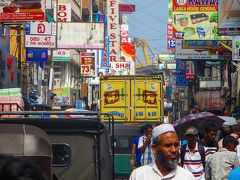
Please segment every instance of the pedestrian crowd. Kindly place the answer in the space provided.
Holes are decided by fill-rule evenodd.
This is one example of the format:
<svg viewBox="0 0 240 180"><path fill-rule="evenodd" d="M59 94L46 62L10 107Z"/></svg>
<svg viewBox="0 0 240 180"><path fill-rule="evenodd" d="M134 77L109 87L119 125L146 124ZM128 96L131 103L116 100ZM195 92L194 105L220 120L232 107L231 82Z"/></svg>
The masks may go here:
<svg viewBox="0 0 240 180"><path fill-rule="evenodd" d="M154 127L148 124L142 127L142 133L139 137L135 137L131 153L131 157L130 164L132 165L133 169L129 180L163 180L161 179L183 180L240 180L240 169L239 165L240 159L240 128L237 124L230 126L224 126L219 130L212 126L207 126L204 134L200 132L194 127L187 128L184 134L184 139L179 139L177 133L171 124L161 124Z"/></svg>

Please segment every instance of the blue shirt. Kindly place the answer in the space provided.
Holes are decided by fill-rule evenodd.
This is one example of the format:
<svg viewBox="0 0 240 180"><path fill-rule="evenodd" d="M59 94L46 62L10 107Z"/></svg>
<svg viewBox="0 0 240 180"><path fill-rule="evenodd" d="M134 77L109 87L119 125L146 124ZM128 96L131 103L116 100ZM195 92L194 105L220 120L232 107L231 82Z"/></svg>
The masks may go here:
<svg viewBox="0 0 240 180"><path fill-rule="evenodd" d="M238 167L236 168L231 171L229 177L228 175L228 180L235 180L239 179L240 175L240 167Z"/></svg>
<svg viewBox="0 0 240 180"><path fill-rule="evenodd" d="M141 157L142 153L141 152L138 148L138 144L140 136L135 136L133 140L133 144L137 145L136 146L136 161L139 166L141 165Z"/></svg>

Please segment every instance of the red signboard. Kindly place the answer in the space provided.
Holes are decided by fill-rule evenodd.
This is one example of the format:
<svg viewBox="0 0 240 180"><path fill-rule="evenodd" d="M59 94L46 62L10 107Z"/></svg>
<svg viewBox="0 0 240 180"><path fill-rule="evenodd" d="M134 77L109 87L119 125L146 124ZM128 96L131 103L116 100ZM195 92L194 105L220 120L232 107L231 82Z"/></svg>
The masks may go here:
<svg viewBox="0 0 240 180"><path fill-rule="evenodd" d="M81 64L86 64L93 65L94 67L95 61L95 54L94 53L90 53L82 52L81 55Z"/></svg>
<svg viewBox="0 0 240 180"><path fill-rule="evenodd" d="M45 13L45 7L44 0L26 1L16 1L2 0L0 4L0 21L30 21L41 20L45 20L45 16L44 11Z"/></svg>
<svg viewBox="0 0 240 180"><path fill-rule="evenodd" d="M121 43L120 46L121 54L121 58L120 56L121 61L124 61L122 62L127 61L134 62L135 60L135 45L131 43Z"/></svg>
<svg viewBox="0 0 240 180"><path fill-rule="evenodd" d="M135 5L129 4L119 4L119 9L120 13L131 13L135 12Z"/></svg>

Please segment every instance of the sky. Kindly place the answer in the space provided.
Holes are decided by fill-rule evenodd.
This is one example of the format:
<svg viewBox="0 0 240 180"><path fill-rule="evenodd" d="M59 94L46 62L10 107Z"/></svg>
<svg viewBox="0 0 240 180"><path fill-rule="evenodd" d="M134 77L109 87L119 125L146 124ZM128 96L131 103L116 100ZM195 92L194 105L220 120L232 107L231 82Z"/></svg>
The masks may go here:
<svg viewBox="0 0 240 180"><path fill-rule="evenodd" d="M127 15L129 27L129 35L131 39L138 38L145 39L154 52L156 56L160 53L166 53L167 51L166 44L167 46L166 37L166 27L168 20L168 0L123 0L124 5L125 4L135 4L135 13L134 13ZM144 58L143 53L141 48L137 48L137 55L140 60L141 58L141 61L145 62L143 58ZM149 58L153 58L149 51Z"/></svg>

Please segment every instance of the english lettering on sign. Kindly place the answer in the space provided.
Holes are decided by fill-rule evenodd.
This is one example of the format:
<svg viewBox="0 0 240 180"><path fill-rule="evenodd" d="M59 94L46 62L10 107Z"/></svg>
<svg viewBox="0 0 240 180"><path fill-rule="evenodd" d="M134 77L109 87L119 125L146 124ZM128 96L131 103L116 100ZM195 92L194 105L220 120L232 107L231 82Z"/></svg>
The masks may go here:
<svg viewBox="0 0 240 180"><path fill-rule="evenodd" d="M107 25L107 32L110 38L109 57L110 61L119 61L120 47L120 40L119 19L119 0L108 0L107 3L107 10L108 14Z"/></svg>
<svg viewBox="0 0 240 180"><path fill-rule="evenodd" d="M54 13L54 18L56 18L56 13L57 15L58 21L61 22L71 22L71 4L69 3L59 3L58 6L58 8L57 12ZM55 7L55 12L56 10L56 9ZM56 7L56 5L54 6Z"/></svg>

